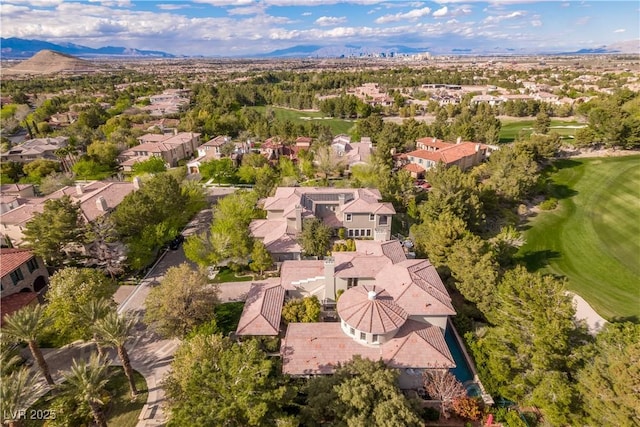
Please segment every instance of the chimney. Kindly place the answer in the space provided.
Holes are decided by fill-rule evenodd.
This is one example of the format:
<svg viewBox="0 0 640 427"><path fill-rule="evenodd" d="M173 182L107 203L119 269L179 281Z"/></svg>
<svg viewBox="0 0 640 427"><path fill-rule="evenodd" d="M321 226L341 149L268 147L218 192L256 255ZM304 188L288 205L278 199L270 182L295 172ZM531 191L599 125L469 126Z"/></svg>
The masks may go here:
<svg viewBox="0 0 640 427"><path fill-rule="evenodd" d="M103 198L105 197L100 196L96 201L96 205L99 211L103 212L107 212L108 210L108 206L106 200Z"/></svg>
<svg viewBox="0 0 640 427"><path fill-rule="evenodd" d="M174 128L174 133L173 131L174 136L177 136L178 134L178 129L176 128Z"/></svg>
<svg viewBox="0 0 640 427"><path fill-rule="evenodd" d="M456 141L456 144L460 144L462 140L461 136L459 136Z"/></svg>
<svg viewBox="0 0 640 427"><path fill-rule="evenodd" d="M343 193L342 193L338 195L339 207L341 211L345 201L345 197L347 196Z"/></svg>
<svg viewBox="0 0 640 427"><path fill-rule="evenodd" d="M324 267L325 289L325 299L335 300L335 265L335 261L333 257L326 257L324 260Z"/></svg>
<svg viewBox="0 0 640 427"><path fill-rule="evenodd" d="M78 196L82 196L83 195L83 191L82 186L81 184L76 184L76 193Z"/></svg>
<svg viewBox="0 0 640 427"><path fill-rule="evenodd" d="M480 144L476 144L475 147L475 151L477 154L480 150Z"/></svg>
<svg viewBox="0 0 640 427"><path fill-rule="evenodd" d="M302 232L302 209L301 205L296 205L295 208L295 228L298 233Z"/></svg>
<svg viewBox="0 0 640 427"><path fill-rule="evenodd" d="M141 185L141 181L139 177L134 177L133 180L133 184L134 190L139 190Z"/></svg>

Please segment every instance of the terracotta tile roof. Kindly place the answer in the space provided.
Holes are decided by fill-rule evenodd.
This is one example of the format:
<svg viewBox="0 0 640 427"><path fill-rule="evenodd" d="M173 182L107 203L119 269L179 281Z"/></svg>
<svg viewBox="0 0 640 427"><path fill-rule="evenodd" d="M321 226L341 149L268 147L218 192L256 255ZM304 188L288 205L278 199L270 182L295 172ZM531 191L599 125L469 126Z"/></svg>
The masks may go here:
<svg viewBox="0 0 640 427"><path fill-rule="evenodd" d="M380 246L384 255L391 260L393 264L403 261L407 260L404 250L400 241L396 240L391 240L389 241L383 242Z"/></svg>
<svg viewBox="0 0 640 427"><path fill-rule="evenodd" d="M354 252L336 252L333 254L335 261L335 277L346 278L374 278L379 271L392 263L384 256L375 256Z"/></svg>
<svg viewBox="0 0 640 427"><path fill-rule="evenodd" d="M236 332L236 334L241 336L248 335L257 336L278 335L282 309L285 295L285 289L279 283L278 279L265 282L252 284L247 296L244 307Z"/></svg>
<svg viewBox="0 0 640 427"><path fill-rule="evenodd" d="M442 161L442 159L439 151L431 151L420 149L421 150L417 150L407 153L407 156L420 158L428 160L435 162Z"/></svg>
<svg viewBox="0 0 640 427"><path fill-rule="evenodd" d="M432 368L436 367L445 368L452 368L456 366L453 358L446 343L442 330L436 326L412 320L407 320L403 326L394 337L393 339L382 345L382 357L389 366L395 368Z"/></svg>
<svg viewBox="0 0 640 427"><path fill-rule="evenodd" d="M425 168L417 164L413 163L410 163L406 165L402 168L410 172L419 174L425 172Z"/></svg>
<svg viewBox="0 0 640 427"><path fill-rule="evenodd" d="M281 353L283 364L283 373L293 375L305 375L332 374L339 364L343 364L352 359L355 354L371 360L384 360L390 367L407 368L433 368L445 366L454 367L453 359L448 349L441 329L430 324L407 320L393 339L379 346L363 346L343 332L339 323L292 323L288 325L286 335L281 344Z"/></svg>
<svg viewBox="0 0 640 427"><path fill-rule="evenodd" d="M378 286L372 285L361 285L350 289L343 293L337 304L337 310L340 318L350 326L360 331L377 334L385 334L392 331L397 330L405 323L408 315L399 305L394 302L392 297L385 290Z"/></svg>
<svg viewBox="0 0 640 427"><path fill-rule="evenodd" d="M33 292L18 292L5 297L1 298L0 303L0 325L4 323L5 316L9 316L24 307L28 305L33 303L33 301L37 299L37 293Z"/></svg>
<svg viewBox="0 0 640 427"><path fill-rule="evenodd" d="M262 240L270 253L282 253L301 252L301 247L294 236L289 234L287 228L287 223L286 219L276 220L257 219L252 221L249 228L251 233L254 237Z"/></svg>
<svg viewBox="0 0 640 427"><path fill-rule="evenodd" d="M281 285L286 289L294 289L300 285L300 281L305 281L309 282L316 281L320 283L324 283L324 262L320 260L307 260L303 261L287 261L282 264L281 271Z"/></svg>
<svg viewBox="0 0 640 427"><path fill-rule="evenodd" d="M282 369L283 373L293 375L305 375L328 374L333 373L339 364L348 362L356 353L371 360L379 360L381 356L379 348L369 347L360 345L350 337L344 334L339 323L290 323L287 328L287 332L281 344L281 353L283 365Z"/></svg>
<svg viewBox="0 0 640 427"><path fill-rule="evenodd" d="M419 146L428 147L432 147L438 150L449 147L454 144L445 142L436 138L430 137L425 137L416 140L416 143L419 148L422 148Z"/></svg>
<svg viewBox="0 0 640 427"><path fill-rule="evenodd" d="M26 262L30 259L34 257L33 253L27 249L5 248L0 248L0 277L4 277Z"/></svg>
<svg viewBox="0 0 640 427"><path fill-rule="evenodd" d="M213 138L201 145L201 146L205 146L218 147L223 145L227 142L231 141L231 138L228 136L220 135Z"/></svg>

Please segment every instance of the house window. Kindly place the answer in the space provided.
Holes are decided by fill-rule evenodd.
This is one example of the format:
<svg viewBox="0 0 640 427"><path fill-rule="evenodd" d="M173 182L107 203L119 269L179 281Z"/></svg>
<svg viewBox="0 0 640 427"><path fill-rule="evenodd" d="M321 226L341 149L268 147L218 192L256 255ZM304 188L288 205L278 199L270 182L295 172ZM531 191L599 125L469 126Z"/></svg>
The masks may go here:
<svg viewBox="0 0 640 427"><path fill-rule="evenodd" d="M387 225L388 221L388 217L385 215L381 215L379 218L379 225Z"/></svg>
<svg viewBox="0 0 640 427"><path fill-rule="evenodd" d="M369 213L369 220L371 221L375 221L375 214L371 213L370 215Z"/></svg>
<svg viewBox="0 0 640 427"><path fill-rule="evenodd" d="M347 289L349 289L358 285L358 278L348 278L347 281Z"/></svg>
<svg viewBox="0 0 640 427"><path fill-rule="evenodd" d="M348 237L353 237L354 234L354 230L352 229L348 229Z"/></svg>
<svg viewBox="0 0 640 427"><path fill-rule="evenodd" d="M360 229L356 229L354 230L355 236L355 237L359 237L360 235Z"/></svg>
<svg viewBox="0 0 640 427"><path fill-rule="evenodd" d="M364 332L360 332L360 339L362 340L366 340L366 334Z"/></svg>
<svg viewBox="0 0 640 427"><path fill-rule="evenodd" d="M31 258L33 259L28 260L26 264L29 271L31 273L39 268L36 258Z"/></svg>
<svg viewBox="0 0 640 427"><path fill-rule="evenodd" d="M355 330L354 328L350 328L349 331L351 335L355 335Z"/></svg>
<svg viewBox="0 0 640 427"><path fill-rule="evenodd" d="M352 214L348 213L346 215L346 221L350 221L348 222L352 221Z"/></svg>
<svg viewBox="0 0 640 427"><path fill-rule="evenodd" d="M377 334L373 334L372 337L372 342L374 343L378 343L379 341L379 335Z"/></svg>
<svg viewBox="0 0 640 427"><path fill-rule="evenodd" d="M366 237L371 237L371 229L366 229Z"/></svg>
<svg viewBox="0 0 640 427"><path fill-rule="evenodd" d="M24 279L24 277L22 273L20 268L17 269L10 273L10 277L14 286L17 285L17 284L19 281Z"/></svg>

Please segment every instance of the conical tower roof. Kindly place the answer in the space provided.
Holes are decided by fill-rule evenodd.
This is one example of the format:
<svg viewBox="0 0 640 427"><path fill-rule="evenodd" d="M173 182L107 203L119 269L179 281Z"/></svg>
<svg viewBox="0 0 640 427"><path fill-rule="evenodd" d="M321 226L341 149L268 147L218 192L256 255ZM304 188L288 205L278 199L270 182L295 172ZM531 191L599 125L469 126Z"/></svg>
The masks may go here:
<svg viewBox="0 0 640 427"><path fill-rule="evenodd" d="M390 294L386 292L383 288L373 285L361 285L348 290L341 295L338 301L337 308L339 317L350 326L359 331L376 334L385 334L392 331L398 330L405 322L408 316L407 312L403 308L396 304Z"/></svg>

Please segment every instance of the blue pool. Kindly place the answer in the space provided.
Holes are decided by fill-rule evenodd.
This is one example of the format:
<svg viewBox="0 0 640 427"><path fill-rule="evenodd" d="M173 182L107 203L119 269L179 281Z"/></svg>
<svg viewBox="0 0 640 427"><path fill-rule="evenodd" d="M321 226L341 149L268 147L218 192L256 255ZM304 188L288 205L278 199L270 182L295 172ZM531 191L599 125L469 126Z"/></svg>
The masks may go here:
<svg viewBox="0 0 640 427"><path fill-rule="evenodd" d="M450 330L452 325L448 324L445 333L445 340L451 352L457 367L450 370L459 381L464 384L469 381L473 381L474 377L472 372L455 337L454 332Z"/></svg>

